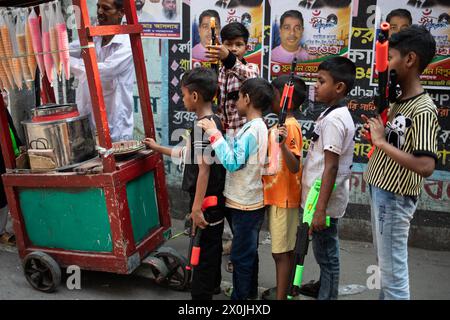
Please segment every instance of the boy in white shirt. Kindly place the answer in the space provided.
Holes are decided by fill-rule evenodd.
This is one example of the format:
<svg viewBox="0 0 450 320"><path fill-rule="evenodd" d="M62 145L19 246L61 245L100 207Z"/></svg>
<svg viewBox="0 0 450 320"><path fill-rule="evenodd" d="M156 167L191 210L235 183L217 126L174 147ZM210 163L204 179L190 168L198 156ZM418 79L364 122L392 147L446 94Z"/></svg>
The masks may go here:
<svg viewBox="0 0 450 320"><path fill-rule="evenodd" d="M351 169L353 160L355 125L348 109L343 100L353 87L355 80L355 64L345 57L332 57L321 63L318 69L318 79L315 85L315 100L323 103L328 107L319 117L316 121L313 135L304 166L302 181L302 207L304 208L308 193L315 181L321 179L321 189L310 231L315 258L320 267L320 281L310 285L305 285L300 288L300 293L311 295L321 300L337 299L339 280L339 243L337 229L338 221L344 214L349 198L349 192ZM326 216L330 216L330 227L326 228ZM336 189L332 188L336 183Z"/></svg>

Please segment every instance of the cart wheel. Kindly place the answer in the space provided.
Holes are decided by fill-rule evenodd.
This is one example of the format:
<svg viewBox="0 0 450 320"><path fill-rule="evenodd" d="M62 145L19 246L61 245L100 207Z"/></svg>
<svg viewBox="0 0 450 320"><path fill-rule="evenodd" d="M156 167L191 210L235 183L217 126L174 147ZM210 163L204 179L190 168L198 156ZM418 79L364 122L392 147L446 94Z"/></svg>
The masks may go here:
<svg viewBox="0 0 450 320"><path fill-rule="evenodd" d="M59 266L53 258L47 254L42 252L36 251L31 253L26 256L23 262L23 266L26 279L30 283L32 287L38 290L43 292L50 293L54 291L61 282L61 270Z"/></svg>
<svg viewBox="0 0 450 320"><path fill-rule="evenodd" d="M160 247L154 254L154 256L160 259L164 262L168 269L168 273L164 281L166 285L175 290L183 291L187 288L190 283L191 276L191 272L188 270L186 270L187 263L187 259L181 255L175 250L169 247Z"/></svg>

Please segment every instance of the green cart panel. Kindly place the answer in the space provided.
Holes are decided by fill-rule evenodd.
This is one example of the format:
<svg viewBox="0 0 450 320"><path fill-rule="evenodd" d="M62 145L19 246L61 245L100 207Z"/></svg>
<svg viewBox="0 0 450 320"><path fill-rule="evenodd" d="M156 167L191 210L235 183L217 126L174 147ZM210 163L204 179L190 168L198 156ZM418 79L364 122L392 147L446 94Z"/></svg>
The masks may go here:
<svg viewBox="0 0 450 320"><path fill-rule="evenodd" d="M148 236L153 228L154 228L160 225L159 218L154 178L153 172L147 172L147 173L127 183L126 187L127 197L135 243L138 244Z"/></svg>
<svg viewBox="0 0 450 320"><path fill-rule="evenodd" d="M69 250L101 252L112 252L112 241L111 232L103 189L99 188L69 188L65 189L41 188L20 188L19 193L19 199L26 230L31 243L36 246Z"/></svg>

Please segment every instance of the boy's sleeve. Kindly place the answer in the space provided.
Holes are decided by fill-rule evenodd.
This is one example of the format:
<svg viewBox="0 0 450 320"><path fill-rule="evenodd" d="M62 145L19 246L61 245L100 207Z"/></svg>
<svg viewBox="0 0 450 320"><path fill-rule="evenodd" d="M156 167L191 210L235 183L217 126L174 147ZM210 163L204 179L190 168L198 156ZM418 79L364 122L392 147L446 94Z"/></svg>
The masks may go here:
<svg viewBox="0 0 450 320"><path fill-rule="evenodd" d="M301 129L297 126L293 125L288 125L287 128L288 133L287 140L286 144L287 144L289 150L296 156L301 158L302 154L302 148L303 146Z"/></svg>
<svg viewBox="0 0 450 320"><path fill-rule="evenodd" d="M343 154L342 153L342 147L344 143L345 135L345 126L343 122L339 118L335 117L331 117L324 119L323 126L320 134L323 144L324 151L330 151L339 155Z"/></svg>
<svg viewBox="0 0 450 320"><path fill-rule="evenodd" d="M231 147L226 141L223 137L214 142L212 145L217 157L220 161L227 171L233 172L238 170L244 167L250 155L255 153L258 149L257 140L255 136L251 132L247 132L233 142Z"/></svg>
<svg viewBox="0 0 450 320"><path fill-rule="evenodd" d="M436 162L438 160L437 153L437 138L439 127L436 111L430 108L425 109L414 116L412 125L414 142L413 145L413 154L417 156L425 155L434 158Z"/></svg>

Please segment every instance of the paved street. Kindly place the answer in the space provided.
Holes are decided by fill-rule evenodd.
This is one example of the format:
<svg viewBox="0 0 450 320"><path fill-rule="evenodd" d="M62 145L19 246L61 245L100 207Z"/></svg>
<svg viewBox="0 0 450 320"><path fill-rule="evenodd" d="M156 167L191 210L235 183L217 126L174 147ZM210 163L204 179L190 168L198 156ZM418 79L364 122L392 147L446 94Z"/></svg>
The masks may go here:
<svg viewBox="0 0 450 320"><path fill-rule="evenodd" d="M65 285L65 277L63 283L55 293L47 294L32 289L23 275L21 263L15 248L0 246L0 300L7 299L43 299L47 300L68 299L82 299L86 300L101 299L144 299L165 300L190 299L190 292L180 292L161 287L157 285L148 279L132 275L127 276L107 273L81 271L81 290L69 290ZM450 252L441 252L410 248L410 278L412 299L450 299ZM379 290L370 290L366 287L364 291L358 294L346 295L346 289L356 288L348 285L356 285L364 289L368 278L371 274L366 273L368 267L375 264L375 257L372 244L364 242L341 241L341 292L340 299L360 299L364 300L377 299ZM259 278L260 292L275 285L275 267L270 251L270 242L266 231L262 231L260 241L260 269ZM315 264L311 249L306 260L304 282L318 278L318 268ZM169 246L186 255L188 244L188 238L183 235L166 242L165 246ZM223 276L222 289L229 287L231 280L231 274L225 271L223 266ZM184 223L179 220L173 220L173 235L181 231ZM214 299L230 299L222 293ZM223 265L224 267L229 256L224 256Z"/></svg>

